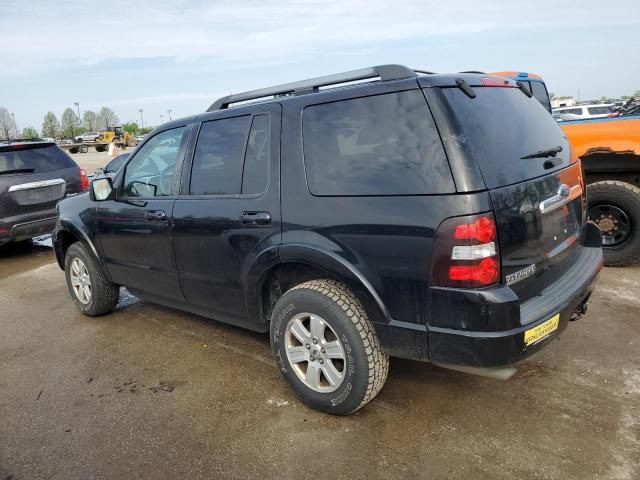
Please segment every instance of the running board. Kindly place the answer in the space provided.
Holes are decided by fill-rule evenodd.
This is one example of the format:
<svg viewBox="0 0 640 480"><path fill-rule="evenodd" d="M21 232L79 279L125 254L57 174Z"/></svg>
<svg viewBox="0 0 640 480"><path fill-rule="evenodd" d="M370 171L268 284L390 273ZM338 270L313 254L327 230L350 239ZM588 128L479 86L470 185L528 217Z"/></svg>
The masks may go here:
<svg viewBox="0 0 640 480"><path fill-rule="evenodd" d="M501 367L479 367L458 365L435 363L433 364L443 368L490 378L505 381L509 379L518 371L514 366Z"/></svg>

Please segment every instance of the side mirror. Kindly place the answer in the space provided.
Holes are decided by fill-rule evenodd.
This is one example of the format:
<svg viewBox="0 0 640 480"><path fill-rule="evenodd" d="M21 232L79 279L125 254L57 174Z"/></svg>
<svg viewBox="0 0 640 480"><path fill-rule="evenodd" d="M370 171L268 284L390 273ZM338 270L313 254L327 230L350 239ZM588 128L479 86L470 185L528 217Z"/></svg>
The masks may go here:
<svg viewBox="0 0 640 480"><path fill-rule="evenodd" d="M114 191L111 178L107 177L96 179L91 182L89 192L91 200L97 202L109 200L113 197Z"/></svg>

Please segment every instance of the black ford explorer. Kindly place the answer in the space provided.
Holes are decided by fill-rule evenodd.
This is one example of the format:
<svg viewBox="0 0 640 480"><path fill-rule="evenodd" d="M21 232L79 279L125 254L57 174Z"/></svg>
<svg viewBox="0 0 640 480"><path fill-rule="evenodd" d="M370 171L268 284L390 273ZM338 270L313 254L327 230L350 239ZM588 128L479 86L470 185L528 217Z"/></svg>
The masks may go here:
<svg viewBox="0 0 640 480"><path fill-rule="evenodd" d="M390 356L415 359L473 372L509 376L508 366L541 349L583 314L602 261L599 230L587 220L581 166L559 126L523 84L482 74L431 74L391 64L227 96L215 102L206 113L165 124L148 136L115 175L94 178L89 195L60 201L54 241L58 263L64 268L71 297L83 313L92 316L108 313L117 305L120 285L146 300L270 334L273 352L283 376L307 405L336 415L352 413L374 398L386 380Z"/></svg>

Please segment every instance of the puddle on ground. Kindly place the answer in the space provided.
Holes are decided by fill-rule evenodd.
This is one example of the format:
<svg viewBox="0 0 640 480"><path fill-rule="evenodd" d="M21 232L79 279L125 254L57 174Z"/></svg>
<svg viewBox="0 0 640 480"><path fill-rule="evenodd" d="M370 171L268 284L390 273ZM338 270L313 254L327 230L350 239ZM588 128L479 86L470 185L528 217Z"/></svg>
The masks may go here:
<svg viewBox="0 0 640 480"><path fill-rule="evenodd" d="M7 244L0 247L0 280L4 278L31 270L55 261L55 256L53 252L51 236L47 235L38 237L30 241L25 241Z"/></svg>

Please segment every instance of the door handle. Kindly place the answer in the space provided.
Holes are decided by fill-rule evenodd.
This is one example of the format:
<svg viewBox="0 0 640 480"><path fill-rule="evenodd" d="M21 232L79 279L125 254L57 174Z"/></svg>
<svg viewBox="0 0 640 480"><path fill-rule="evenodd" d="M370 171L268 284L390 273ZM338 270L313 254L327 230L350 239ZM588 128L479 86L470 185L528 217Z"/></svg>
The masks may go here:
<svg viewBox="0 0 640 480"><path fill-rule="evenodd" d="M148 220L155 220L157 221L166 220L167 217L165 212L161 210L154 210L156 211L151 211L147 212L144 214L144 218Z"/></svg>
<svg viewBox="0 0 640 480"><path fill-rule="evenodd" d="M271 216L269 212L243 212L241 216L241 223L249 225L266 225L271 223Z"/></svg>

